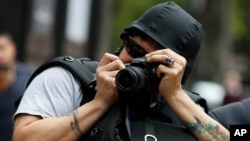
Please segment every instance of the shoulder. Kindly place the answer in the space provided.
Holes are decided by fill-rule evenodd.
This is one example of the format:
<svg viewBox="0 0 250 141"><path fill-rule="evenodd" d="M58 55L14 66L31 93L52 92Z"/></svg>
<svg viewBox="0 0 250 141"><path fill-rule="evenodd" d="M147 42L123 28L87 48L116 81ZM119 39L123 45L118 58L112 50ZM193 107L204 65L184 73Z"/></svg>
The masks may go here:
<svg viewBox="0 0 250 141"><path fill-rule="evenodd" d="M82 98L82 94L80 90L80 86L69 71L61 67L52 67L46 69L37 75L31 82L28 86L24 94L19 107L17 113L27 113L33 115L39 115L44 118L44 117L63 116L70 112L74 109L78 107L80 102Z"/></svg>
<svg viewBox="0 0 250 141"><path fill-rule="evenodd" d="M250 108L250 98L247 98L238 102L231 103L217 108L211 110L209 113L210 116L215 119L221 123L227 128L229 129L229 125L232 124L250 124L250 113L245 110Z"/></svg>
<svg viewBox="0 0 250 141"><path fill-rule="evenodd" d="M214 114L225 113L232 113L233 115L234 111L237 112L237 111L239 112L244 110L250 108L250 98L245 98L247 99L244 99L240 101L232 103L219 107L216 108L211 110L210 113L216 113Z"/></svg>
<svg viewBox="0 0 250 141"><path fill-rule="evenodd" d="M31 85L33 82L33 84L37 82L43 82L41 83L46 84L52 88L56 85L56 86L60 86L67 85L67 86L71 84L72 85L76 85L74 84L78 83L71 73L67 70L62 67L57 66L55 67L51 67L46 69L40 73L36 76L34 78L31 82Z"/></svg>

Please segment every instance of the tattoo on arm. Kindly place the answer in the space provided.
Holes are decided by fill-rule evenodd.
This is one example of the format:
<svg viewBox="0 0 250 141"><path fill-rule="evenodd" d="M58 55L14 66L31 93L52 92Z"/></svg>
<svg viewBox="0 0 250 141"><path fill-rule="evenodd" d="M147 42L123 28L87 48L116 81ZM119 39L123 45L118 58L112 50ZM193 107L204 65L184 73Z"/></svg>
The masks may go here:
<svg viewBox="0 0 250 141"><path fill-rule="evenodd" d="M206 141L217 140L229 141L229 136L225 133L220 131L219 129L219 125L216 124L214 125L210 123L202 123L199 118L195 117L194 118L196 122L194 123L184 123L187 128L198 138L198 140Z"/></svg>
<svg viewBox="0 0 250 141"><path fill-rule="evenodd" d="M73 132L77 137L81 137L82 133L83 134L80 129L79 124L77 117L78 112L76 111L78 110L74 111L72 114L73 118L73 121L70 122L70 125Z"/></svg>

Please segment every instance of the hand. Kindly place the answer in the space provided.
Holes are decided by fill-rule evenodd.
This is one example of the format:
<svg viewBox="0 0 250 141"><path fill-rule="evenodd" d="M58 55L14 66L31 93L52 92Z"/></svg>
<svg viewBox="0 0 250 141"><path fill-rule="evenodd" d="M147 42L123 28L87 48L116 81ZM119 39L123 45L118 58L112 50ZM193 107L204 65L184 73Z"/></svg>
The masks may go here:
<svg viewBox="0 0 250 141"><path fill-rule="evenodd" d="M108 106L108 107L112 105L117 101L118 97L118 91L116 87L115 78L117 74L120 70L125 68L125 66L121 60L116 56L108 53L105 53L103 57L100 62L99 66L97 68L96 72L97 82L96 80L97 86L97 92L95 98L95 100L98 100Z"/></svg>
<svg viewBox="0 0 250 141"><path fill-rule="evenodd" d="M156 71L157 76L161 78L161 81L159 85L159 92L166 98L172 94L175 94L177 91L182 90L181 85L181 81L185 70L186 64L186 59L180 55L176 53L170 49L161 49L163 50L158 50L148 53L146 56L148 62L161 62ZM163 64L165 63L167 57L171 57L174 59L174 63L173 64L168 66Z"/></svg>

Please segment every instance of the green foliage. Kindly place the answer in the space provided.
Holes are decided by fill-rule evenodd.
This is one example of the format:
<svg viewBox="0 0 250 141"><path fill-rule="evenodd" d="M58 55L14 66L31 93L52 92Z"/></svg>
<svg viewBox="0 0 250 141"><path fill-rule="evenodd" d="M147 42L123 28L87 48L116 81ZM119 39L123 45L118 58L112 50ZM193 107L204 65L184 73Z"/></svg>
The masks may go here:
<svg viewBox="0 0 250 141"><path fill-rule="evenodd" d="M232 10L231 14L232 12L230 19L232 20L230 21L231 25L230 28L232 33L234 37L235 38L237 39L244 38L245 35L246 37L247 32L246 27L247 29L247 26L245 22L244 21L245 13L245 9L242 7L244 3L242 3L243 1L236 0L232 0Z"/></svg>

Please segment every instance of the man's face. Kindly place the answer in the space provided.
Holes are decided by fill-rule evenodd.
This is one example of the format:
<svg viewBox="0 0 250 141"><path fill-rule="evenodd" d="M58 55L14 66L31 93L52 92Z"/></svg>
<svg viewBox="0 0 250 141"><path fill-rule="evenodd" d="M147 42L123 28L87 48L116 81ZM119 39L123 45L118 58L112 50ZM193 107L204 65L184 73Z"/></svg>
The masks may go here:
<svg viewBox="0 0 250 141"><path fill-rule="evenodd" d="M129 40L133 40L131 41L127 41L130 43L126 43L126 40L125 42L125 46L122 50L119 56L120 59L125 63L130 63L132 60L133 59L137 57L142 57L147 53L160 49L159 45L157 44L153 41L148 38L142 38L139 36L132 36L131 39L127 39ZM136 48L136 49L132 51L136 52L134 53L137 54L136 51L139 50L144 50L145 54L141 56L136 56L130 55L128 50L126 46L129 45L130 45L130 49ZM137 44L138 45L133 45L133 44ZM142 49L139 49L140 48Z"/></svg>
<svg viewBox="0 0 250 141"><path fill-rule="evenodd" d="M16 49L14 44L8 37L1 35L0 36L0 74L6 72L11 68L15 61L16 53Z"/></svg>

